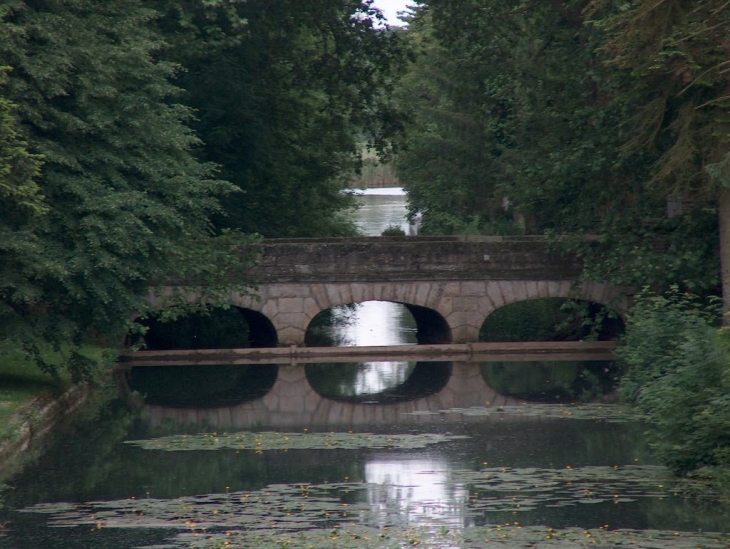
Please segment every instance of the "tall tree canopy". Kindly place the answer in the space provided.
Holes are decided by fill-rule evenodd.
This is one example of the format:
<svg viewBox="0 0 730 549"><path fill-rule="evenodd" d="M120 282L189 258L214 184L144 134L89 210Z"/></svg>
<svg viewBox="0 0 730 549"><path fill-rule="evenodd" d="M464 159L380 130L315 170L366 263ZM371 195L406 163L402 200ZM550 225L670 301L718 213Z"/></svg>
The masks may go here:
<svg viewBox="0 0 730 549"><path fill-rule="evenodd" d="M337 214L352 202L341 191L358 166L361 148L366 143L386 153L389 139L400 124L389 93L403 55L398 35L378 27L380 15L368 2L357 0L272 0L160 1L159 8L166 14L161 27L174 47L168 51L171 59L187 67L177 82L187 90L186 101L196 110L198 121L194 126L205 143L203 158L221 165L221 175L243 191L225 200L226 215L215 218L217 227L237 228L270 236L314 236L346 234L354 229Z"/></svg>
<svg viewBox="0 0 730 549"><path fill-rule="evenodd" d="M655 155L650 182L664 196L679 198L716 211L719 217L723 291L726 310L730 310L730 181L727 175L727 164L730 152L730 4L721 0L678 0L670 2L651 0L635 0L622 8L617 2L594 0L586 8L586 15L595 21L594 25L606 34L602 49L606 66L611 69L618 84L615 100L637 106L635 114L627 123L627 138L623 145L627 151L651 151Z"/></svg>
<svg viewBox="0 0 730 549"><path fill-rule="evenodd" d="M206 255L221 249L211 237L210 215L219 210L218 198L235 190L231 185L215 178L214 166L197 161L192 152L199 142L189 127L190 111L175 100L181 91L169 82L177 70L174 64L154 58L164 44L155 29L154 14L141 0L113 0L101 2L86 0L12 0L4 4L0 24L0 65L10 67L0 103L0 118L4 139L0 141L0 176L4 214L0 220L0 338L23 344L30 352L38 352L43 342L80 344L83 335L93 331L121 336L131 311L144 312L149 286L174 274L184 274L192 256L204 264ZM83 377L85 365L79 354L71 352L69 364L77 378Z"/></svg>
<svg viewBox="0 0 730 549"><path fill-rule="evenodd" d="M430 0L415 14L408 37L423 50L404 83L402 97L410 102L416 124L409 132L398 160L399 173L408 186L413 211L423 211L427 232L525 232L597 235L600 242L576 248L585 258L589 275L619 283L660 285L679 280L707 291L718 284L716 188L704 167L718 164L727 149L727 72L728 6L721 0L697 2L609 1L518 2ZM678 215L667 215L667 198L679 202Z"/></svg>
<svg viewBox="0 0 730 549"><path fill-rule="evenodd" d="M8 220L22 218L28 215L42 214L46 211L40 191L35 179L38 175L41 163L39 157L31 154L28 150L27 142L21 137L19 124L15 116L15 105L3 96L7 69L0 67L0 213L0 218Z"/></svg>

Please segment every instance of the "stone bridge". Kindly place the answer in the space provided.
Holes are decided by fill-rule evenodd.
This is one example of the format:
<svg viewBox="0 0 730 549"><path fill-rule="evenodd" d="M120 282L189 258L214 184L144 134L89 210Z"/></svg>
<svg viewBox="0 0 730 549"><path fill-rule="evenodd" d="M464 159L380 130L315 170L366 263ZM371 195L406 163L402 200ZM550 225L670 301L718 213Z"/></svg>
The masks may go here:
<svg viewBox="0 0 730 549"><path fill-rule="evenodd" d="M310 322L320 312L336 306L375 300L404 304L411 312L417 322L419 343L468 343L477 341L480 329L486 317L499 308L519 301L549 297L581 299L601 304L611 304L622 295L621 289L598 283L575 284L583 269L578 258L561 256L552 251L544 237L529 236L515 237L454 236L450 237L373 237L314 239L268 239L255 246L261 255L258 265L248 272L257 282L257 288L248 294L231 294L231 304L241 308L249 325L252 345L258 347L302 345Z"/></svg>

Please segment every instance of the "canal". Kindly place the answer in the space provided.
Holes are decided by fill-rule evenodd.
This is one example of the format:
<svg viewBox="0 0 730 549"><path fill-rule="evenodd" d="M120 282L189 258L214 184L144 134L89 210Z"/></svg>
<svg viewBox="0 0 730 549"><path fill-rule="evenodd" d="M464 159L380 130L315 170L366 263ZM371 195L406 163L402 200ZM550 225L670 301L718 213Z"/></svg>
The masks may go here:
<svg viewBox="0 0 730 549"><path fill-rule="evenodd" d="M725 511L682 496L665 469L656 462L644 439L642 420L617 404L609 392L569 393L566 388L585 382L588 365L545 364L533 365L387 361L355 364L278 364L146 370L129 375L130 396L89 407L83 417L58 429L48 451L9 484L0 513L0 549L29 549L330 548L538 549L559 548L728 549L730 522ZM332 309L307 332L311 342L344 345L415 344L414 323L405 306L375 302ZM361 196L360 229L372 235L403 221L405 197L395 194ZM595 371L611 371L608 364Z"/></svg>

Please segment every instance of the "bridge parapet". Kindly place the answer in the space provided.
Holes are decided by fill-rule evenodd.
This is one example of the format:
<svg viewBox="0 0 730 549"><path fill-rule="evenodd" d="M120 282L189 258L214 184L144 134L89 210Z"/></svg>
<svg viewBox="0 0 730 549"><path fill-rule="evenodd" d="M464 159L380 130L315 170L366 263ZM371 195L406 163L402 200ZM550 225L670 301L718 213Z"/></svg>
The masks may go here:
<svg viewBox="0 0 730 549"><path fill-rule="evenodd" d="M582 272L582 264L577 258L562 256L551 250L547 240L540 236L501 237L496 236L454 236L450 237L372 237L317 239L268 239L254 246L261 252L261 261L249 273L261 283L312 282L316 283L339 282L385 282L415 280L425 281L448 280L575 280Z"/></svg>

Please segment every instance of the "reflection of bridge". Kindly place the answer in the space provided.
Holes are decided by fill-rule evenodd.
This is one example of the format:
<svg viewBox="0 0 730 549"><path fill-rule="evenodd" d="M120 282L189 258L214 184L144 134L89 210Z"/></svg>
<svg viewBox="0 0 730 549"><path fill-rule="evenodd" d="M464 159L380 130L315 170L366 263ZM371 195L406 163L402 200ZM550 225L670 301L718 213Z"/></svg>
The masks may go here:
<svg viewBox="0 0 730 549"><path fill-rule="evenodd" d="M466 408L476 406L494 406L497 412L497 406L519 404L523 401L500 395L486 384L477 366L469 363L454 363L451 375L446 385L436 394L415 400L390 404L351 403L328 399L321 396L313 389L306 378L305 367L301 365L280 366L277 379L272 388L264 397L254 401L223 408L201 409L176 408L150 405L146 407L151 423L159 424L166 420L215 428L227 428L245 429L255 427L275 426L281 428L319 426L336 427L399 424L405 423L422 424L434 422L433 414L455 408ZM439 414L439 419L447 418L448 414Z"/></svg>
<svg viewBox="0 0 730 549"><path fill-rule="evenodd" d="M232 294L231 303L243 309L254 346L301 345L310 322L320 312L336 306L367 301L389 301L404 304L412 313L418 326L418 343L475 343L485 318L496 309L518 301L550 297L575 298L606 304L620 296L620 289L597 283L574 284L583 269L577 258L560 256L552 252L543 237L363 237L331 239L267 239L257 246L261 253L261 261L250 273L259 283L254 295Z"/></svg>

